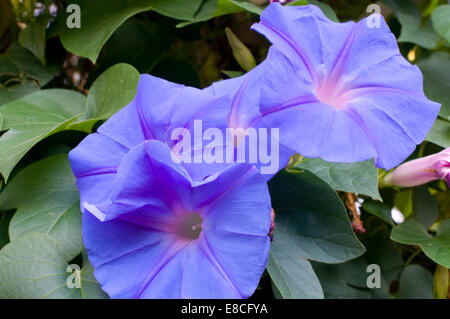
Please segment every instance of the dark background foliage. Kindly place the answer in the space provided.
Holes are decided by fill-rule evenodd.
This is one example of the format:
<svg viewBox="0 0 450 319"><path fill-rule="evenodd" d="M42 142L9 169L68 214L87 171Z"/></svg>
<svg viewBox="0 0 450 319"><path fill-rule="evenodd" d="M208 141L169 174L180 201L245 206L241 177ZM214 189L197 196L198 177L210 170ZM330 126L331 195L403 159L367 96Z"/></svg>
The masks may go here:
<svg viewBox="0 0 450 319"><path fill-rule="evenodd" d="M75 1L49 0L0 0L0 172L2 176L0 198L0 298L101 298L106 297L96 282L82 245L78 194L66 154L111 115L129 102L134 96L139 73L148 73L175 82L200 88L206 87L215 81L241 75L265 59L269 46L264 37L249 29L257 21L266 3L258 5L246 0L79 0ZM448 187L441 180L413 188L383 187L381 181L386 172L376 169L372 161L350 164L327 163L319 159L306 159L296 155L287 169L276 176L269 184L276 216L276 227L267 269L253 298L449 298L450 236L450 199ZM390 28L397 38L401 53L423 71L426 96L442 104L440 116L426 139L409 158L422 157L450 147L450 52L450 6L444 0L386 0L380 1L358 0L308 1L320 6L328 17L336 21L360 20L368 15L368 4L378 4ZM66 7L72 3L79 4L81 9L81 29L68 29ZM381 270L381 288L367 287L367 265L378 264ZM400 224L392 219L392 210L401 213L405 221ZM71 289L66 285L68 280L81 283L81 288ZM307 1L299 0L289 5L304 5ZM67 267L80 264L80 269Z"/></svg>

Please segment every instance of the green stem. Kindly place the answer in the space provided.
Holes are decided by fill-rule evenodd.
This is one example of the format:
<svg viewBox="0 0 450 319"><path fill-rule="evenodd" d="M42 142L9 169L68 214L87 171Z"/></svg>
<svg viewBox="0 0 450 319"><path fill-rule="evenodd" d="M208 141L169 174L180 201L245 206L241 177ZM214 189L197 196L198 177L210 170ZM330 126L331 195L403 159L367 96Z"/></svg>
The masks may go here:
<svg viewBox="0 0 450 319"><path fill-rule="evenodd" d="M425 140L420 146L419 150L418 157L419 158L423 157L425 150L425 146L426 148L427 143Z"/></svg>
<svg viewBox="0 0 450 319"><path fill-rule="evenodd" d="M418 249L411 255L410 256L406 261L404 265L404 267L407 267L413 260L416 256L420 254L422 250L420 248Z"/></svg>

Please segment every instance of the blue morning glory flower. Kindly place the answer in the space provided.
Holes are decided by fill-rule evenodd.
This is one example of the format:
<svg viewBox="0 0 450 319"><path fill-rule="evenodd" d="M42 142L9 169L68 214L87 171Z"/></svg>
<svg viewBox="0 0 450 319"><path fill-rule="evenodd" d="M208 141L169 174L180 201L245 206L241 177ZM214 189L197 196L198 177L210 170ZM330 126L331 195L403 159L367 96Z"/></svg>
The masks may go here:
<svg viewBox="0 0 450 319"><path fill-rule="evenodd" d="M331 162L354 162L374 158L378 167L389 169L405 160L424 138L432 126L439 112L440 104L427 100L423 92L423 80L420 70L403 58L398 49L396 39L380 15L380 26L369 23L367 18L357 22L336 23L325 17L319 8L313 5L284 7L274 2L263 12L260 23L254 25L253 29L265 35L273 44L266 60L244 77L217 83L207 90L221 95L227 91L234 96L233 114L258 114L263 126L280 128L280 144L306 157L319 157ZM257 94L259 102L253 102Z"/></svg>
<svg viewBox="0 0 450 319"><path fill-rule="evenodd" d="M173 83L145 74L140 78L135 99L100 126L96 133L89 135L74 149L70 153L69 157L74 175L77 179L77 184L80 191L81 203L98 206L111 204L110 196L120 163L125 155L135 146L140 144L146 140L155 139L165 143L171 150L177 142L171 138L174 130L181 127L193 132L194 120L202 120L203 128L214 127L223 128L227 126L226 117L229 112L229 100L224 97L215 97L200 90ZM201 180L210 175L227 166L221 163L206 165L194 163L183 163L192 178ZM191 147L195 150L195 144ZM86 209L82 204L82 210Z"/></svg>
<svg viewBox="0 0 450 319"><path fill-rule="evenodd" d="M111 298L245 298L252 295L266 266L270 242L270 199L265 179L253 165L226 163L186 163L174 161L173 149L177 142L172 139L172 132L179 128L191 131L195 130L195 121L201 120L204 128L226 128L230 105L228 98L214 96L200 90L175 84L144 74L140 79L135 99L101 126L97 132L86 137L69 155L70 161L80 193L81 208L83 212L83 241L87 249L89 259L95 268L94 275ZM197 145L194 141L192 146L195 150Z"/></svg>
<svg viewBox="0 0 450 319"><path fill-rule="evenodd" d="M271 207L267 184L254 166L247 164L233 164L205 181L199 182L193 181L183 166L172 161L171 152L166 144L155 140L150 140L137 145L125 154L118 168L111 195L112 204L104 207L88 206L83 216L83 241L87 249L89 258L95 269L94 275L111 298L246 298L252 295L266 266L270 242L269 236ZM102 192L100 184L98 191Z"/></svg>

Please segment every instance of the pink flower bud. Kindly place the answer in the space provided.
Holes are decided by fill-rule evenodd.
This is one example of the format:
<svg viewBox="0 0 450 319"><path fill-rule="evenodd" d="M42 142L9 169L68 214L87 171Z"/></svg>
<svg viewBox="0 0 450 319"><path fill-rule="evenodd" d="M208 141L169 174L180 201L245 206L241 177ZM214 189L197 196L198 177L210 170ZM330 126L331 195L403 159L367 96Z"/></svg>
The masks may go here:
<svg viewBox="0 0 450 319"><path fill-rule="evenodd" d="M443 160L438 161L434 166L435 170L436 170L436 174L441 180L445 180L448 186L450 187L450 156L447 152L447 158Z"/></svg>
<svg viewBox="0 0 450 319"><path fill-rule="evenodd" d="M407 162L399 166L390 173L384 178L384 185L395 185L405 187L411 187L427 183L438 179L445 180L447 184L450 188L450 147L441 152L421 158Z"/></svg>

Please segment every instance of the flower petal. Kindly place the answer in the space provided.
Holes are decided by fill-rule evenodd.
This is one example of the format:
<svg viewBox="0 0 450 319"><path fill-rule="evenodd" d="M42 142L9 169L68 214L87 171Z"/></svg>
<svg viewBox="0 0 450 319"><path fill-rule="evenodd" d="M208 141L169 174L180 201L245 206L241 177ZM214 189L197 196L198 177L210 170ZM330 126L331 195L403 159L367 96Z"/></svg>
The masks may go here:
<svg viewBox="0 0 450 319"><path fill-rule="evenodd" d="M186 247L183 251L185 255L183 268L181 292L182 298L209 299L229 299L242 298L239 292L223 270L220 265L217 264L216 260L210 258L203 248L202 242L204 241L204 236L201 236L198 241ZM234 255L229 255L228 258L234 258Z"/></svg>
<svg viewBox="0 0 450 319"><path fill-rule="evenodd" d="M203 134L208 128L216 128L224 130L227 125L227 117L230 111L230 102L228 96L214 96L205 91L169 82L143 73L140 78L136 98L127 106L102 125L98 131L131 148L149 139L155 139L165 143L170 149L178 142L174 139L178 139L177 129L187 130L190 134L191 139L188 151L202 151L205 146L202 142ZM224 165L211 165L206 167L197 163L186 163L185 167L194 179L201 179L224 168ZM200 132L195 132L195 121L201 122Z"/></svg>
<svg viewBox="0 0 450 319"><path fill-rule="evenodd" d="M116 113L103 124L99 127L97 131L102 134L107 136L129 148L131 148L141 143L146 139L145 135L136 104L136 100L133 101Z"/></svg>
<svg viewBox="0 0 450 319"><path fill-rule="evenodd" d="M88 136L75 148L69 154L69 158L73 172L77 180L77 185L80 192L81 203L86 202L99 205L110 202L110 197L116 174L121 161L128 149L110 138L101 134L95 133Z"/></svg>
<svg viewBox="0 0 450 319"><path fill-rule="evenodd" d="M275 3L268 6L261 16L261 21L257 24L253 25L252 28L265 36L295 64L303 64L312 78L314 83L318 83L332 68L340 53L343 49L352 30L354 22L340 23L333 22L326 17L319 8L313 5L289 7L283 7L279 3Z"/></svg>
<svg viewBox="0 0 450 319"><path fill-rule="evenodd" d="M260 95L261 86L258 80L263 70L258 65L256 68L240 77L225 80L214 83L209 87L204 90L216 96L229 96L231 104L229 114L227 114L228 123L228 127L245 129L250 127L254 127L261 117L259 109Z"/></svg>
<svg viewBox="0 0 450 319"><path fill-rule="evenodd" d="M83 216L83 240L88 252L89 259L95 269L94 275L101 284L102 288L113 298L136 298L149 276L153 272L157 273L161 267L161 260L170 257L174 252L170 250L176 243L175 239L165 233L152 231L142 226L116 219L106 222L101 222L86 212Z"/></svg>
<svg viewBox="0 0 450 319"><path fill-rule="evenodd" d="M217 179L207 184L204 184L194 188L194 199L200 213L204 219L202 227L206 229L219 229L234 232L255 235L267 235L270 228L270 214L271 210L270 197L267 186L263 178L254 167L247 164L236 164L223 172Z"/></svg>
<svg viewBox="0 0 450 319"><path fill-rule="evenodd" d="M226 282L223 286L231 287L234 292L237 296L231 298L246 298L250 297L256 289L267 264L269 253L270 243L270 239L268 235L250 235L225 231L217 229L206 229L204 238L200 244L204 254L212 265ZM203 288L200 286L193 286L195 276L201 276L200 272L191 274L193 280L187 280L186 289L192 290L192 288Z"/></svg>
<svg viewBox="0 0 450 319"><path fill-rule="evenodd" d="M347 111L364 130L369 137L378 154L375 163L378 167L388 169L398 164L399 160L407 157L415 149L416 145L413 140L409 137L399 124L382 111L372 106L366 106L365 108L361 109L357 112L351 109L351 108ZM384 147L395 140L395 147Z"/></svg>
<svg viewBox="0 0 450 319"><path fill-rule="evenodd" d="M403 161L425 137L437 116L439 109L439 104L427 100L423 93L422 76L419 69L404 59L399 52L395 37L390 31L382 16L375 14L357 23L337 23L327 20L316 6L283 7L274 3L266 9L255 29L267 36L274 46L261 67L265 69L260 80L262 86L260 107L264 124L269 127L280 127L280 142L306 157L320 157L328 161L345 162L360 161L375 157L378 166L389 169ZM381 22L379 27L372 27L368 19L377 19ZM393 145L392 140L399 141Z"/></svg>

